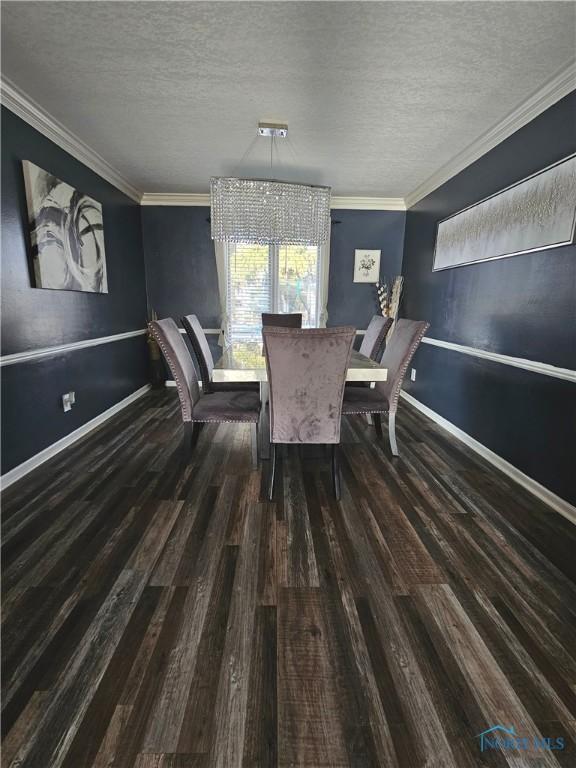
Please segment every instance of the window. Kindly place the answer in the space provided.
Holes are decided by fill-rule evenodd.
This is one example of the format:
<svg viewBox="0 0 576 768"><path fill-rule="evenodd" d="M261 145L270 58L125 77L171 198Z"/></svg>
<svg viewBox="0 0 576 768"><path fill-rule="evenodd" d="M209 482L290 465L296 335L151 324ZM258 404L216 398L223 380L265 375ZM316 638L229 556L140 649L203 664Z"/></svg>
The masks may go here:
<svg viewBox="0 0 576 768"><path fill-rule="evenodd" d="M231 341L257 341L261 339L261 312L295 313L300 311L303 316L303 327L318 327L320 318L321 249L315 246L238 244L230 244L226 248L227 282L227 311Z"/></svg>

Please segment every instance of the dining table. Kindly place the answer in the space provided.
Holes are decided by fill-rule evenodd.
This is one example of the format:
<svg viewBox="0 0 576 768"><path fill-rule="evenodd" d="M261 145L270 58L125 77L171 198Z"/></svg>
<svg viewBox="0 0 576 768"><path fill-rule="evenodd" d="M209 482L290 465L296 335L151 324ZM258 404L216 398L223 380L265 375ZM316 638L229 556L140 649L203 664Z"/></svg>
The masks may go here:
<svg viewBox="0 0 576 768"><path fill-rule="evenodd" d="M259 383L260 389L260 396L262 405L258 432L259 436L260 455L261 459L268 459L270 454L270 444L269 425L266 404L268 400L268 387L266 361L263 353L262 342L254 342L239 341L230 343L224 350L221 358L213 365L212 380L216 383L247 382ZM346 382L365 383L372 386L377 382L387 381L387 369L377 362L353 349L350 357L346 377ZM253 446L254 452L257 446Z"/></svg>

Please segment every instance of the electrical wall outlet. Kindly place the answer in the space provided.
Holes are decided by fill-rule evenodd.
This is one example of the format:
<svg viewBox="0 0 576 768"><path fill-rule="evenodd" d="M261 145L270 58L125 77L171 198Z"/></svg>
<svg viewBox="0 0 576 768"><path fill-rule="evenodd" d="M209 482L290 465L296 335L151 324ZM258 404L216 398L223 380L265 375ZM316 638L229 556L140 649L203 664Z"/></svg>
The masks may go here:
<svg viewBox="0 0 576 768"><path fill-rule="evenodd" d="M415 368L411 368L411 372L410 377L411 381L415 381L416 379L416 370Z"/></svg>
<svg viewBox="0 0 576 768"><path fill-rule="evenodd" d="M72 403L70 397L70 393L67 393L62 395L62 404L64 412L66 412L70 411L72 407Z"/></svg>
<svg viewBox="0 0 576 768"><path fill-rule="evenodd" d="M75 393L76 392L72 391L69 393L70 403L72 405L74 405L76 401L75 400Z"/></svg>

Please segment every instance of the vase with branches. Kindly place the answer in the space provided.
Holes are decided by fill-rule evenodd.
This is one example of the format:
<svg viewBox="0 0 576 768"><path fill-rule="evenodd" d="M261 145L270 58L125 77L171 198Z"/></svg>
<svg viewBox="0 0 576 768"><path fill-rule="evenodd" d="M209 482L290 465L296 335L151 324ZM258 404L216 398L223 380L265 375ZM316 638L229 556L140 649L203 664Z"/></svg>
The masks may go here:
<svg viewBox="0 0 576 768"><path fill-rule="evenodd" d="M389 279L385 277L376 284L377 298L380 309L383 316L392 318L394 322L390 330L392 331L398 315L399 308L403 286L403 282L404 278L400 275Z"/></svg>

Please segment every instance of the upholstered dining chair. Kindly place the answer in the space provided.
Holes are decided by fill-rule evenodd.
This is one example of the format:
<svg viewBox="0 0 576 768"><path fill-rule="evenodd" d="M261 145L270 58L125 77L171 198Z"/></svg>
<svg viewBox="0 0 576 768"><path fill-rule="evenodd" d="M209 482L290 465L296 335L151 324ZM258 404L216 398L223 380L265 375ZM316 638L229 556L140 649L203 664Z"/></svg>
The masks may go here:
<svg viewBox="0 0 576 768"><path fill-rule="evenodd" d="M214 361L206 335L196 315L191 314L182 317L181 322L189 339L198 364L202 386L202 391L207 394L213 392L238 390L259 392L258 383L246 382L220 382L216 383L212 381L212 374L214 367Z"/></svg>
<svg viewBox="0 0 576 768"><path fill-rule="evenodd" d="M363 355L375 361L379 360L386 341L386 338L393 323L393 318L380 315L374 315L369 324L364 335L359 351Z"/></svg>
<svg viewBox="0 0 576 768"><path fill-rule="evenodd" d="M272 326L277 327L302 328L302 314L300 313L285 314L275 313L261 313L263 327L267 327Z"/></svg>
<svg viewBox="0 0 576 768"><path fill-rule="evenodd" d="M196 371L189 351L176 324L171 317L163 320L153 321L148 324L150 332L159 345L176 383L180 404L185 433L184 447L187 455L190 455L196 443L201 423L209 422L250 423L252 427L252 456L253 466L257 467L257 427L260 409L260 397L256 392L238 391L217 392L200 395Z"/></svg>
<svg viewBox="0 0 576 768"><path fill-rule="evenodd" d="M277 327L300 328L302 327L302 314L300 313L285 314L277 313L262 313L262 327ZM265 354L263 346L262 351L263 356Z"/></svg>
<svg viewBox="0 0 576 768"><path fill-rule="evenodd" d="M263 332L269 392L271 459L269 486L269 500L273 499L276 464L276 445L281 444L330 444L332 448L332 467L334 495L340 499L339 451L342 404L345 380L355 334L354 327L340 327L317 329L299 329L275 327L264 327Z"/></svg>
<svg viewBox="0 0 576 768"><path fill-rule="evenodd" d="M429 326L428 322L399 319L381 359L381 365L388 370L387 382L376 382L375 388L352 387L346 389L343 406L344 415L357 414L372 414L378 435L382 436L381 423L381 414L388 413L388 427L391 452L395 456L399 456L395 430L395 421L401 389L408 367Z"/></svg>
<svg viewBox="0 0 576 768"><path fill-rule="evenodd" d="M393 323L393 318L385 317L381 315L374 315L371 320L367 328L358 352L375 361L379 361L385 344L388 333ZM346 388L357 387L367 387L370 385L366 382L346 382Z"/></svg>

